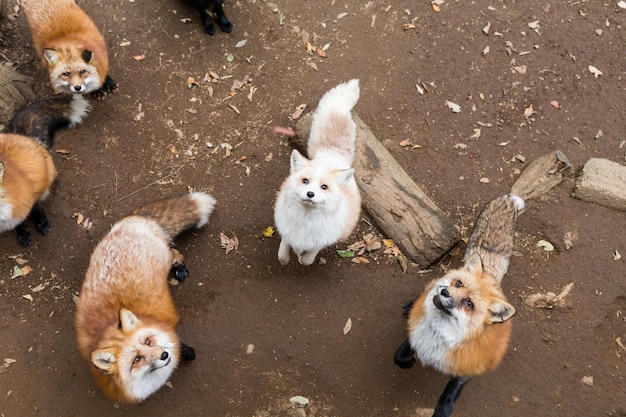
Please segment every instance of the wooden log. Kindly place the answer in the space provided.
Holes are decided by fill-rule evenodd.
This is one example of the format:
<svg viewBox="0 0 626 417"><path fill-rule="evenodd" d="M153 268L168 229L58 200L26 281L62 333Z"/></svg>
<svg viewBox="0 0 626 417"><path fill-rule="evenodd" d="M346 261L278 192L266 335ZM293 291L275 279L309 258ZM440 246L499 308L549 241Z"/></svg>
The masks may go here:
<svg viewBox="0 0 626 417"><path fill-rule="evenodd" d="M573 174L573 169L567 157L560 151L558 150L544 155L538 158L529 164L512 186L511 193L520 197L526 201L543 195L561 183L565 177L571 177Z"/></svg>
<svg viewBox="0 0 626 417"><path fill-rule="evenodd" d="M353 118L357 126L357 149L354 165L357 183L361 193L363 206L386 237L392 238L407 258L423 267L430 266L453 247L460 239L459 232L447 217L418 186L377 139L361 119L353 112ZM301 118L296 125L296 136L291 138L292 144L304 152L310 129L312 117L310 113Z"/></svg>

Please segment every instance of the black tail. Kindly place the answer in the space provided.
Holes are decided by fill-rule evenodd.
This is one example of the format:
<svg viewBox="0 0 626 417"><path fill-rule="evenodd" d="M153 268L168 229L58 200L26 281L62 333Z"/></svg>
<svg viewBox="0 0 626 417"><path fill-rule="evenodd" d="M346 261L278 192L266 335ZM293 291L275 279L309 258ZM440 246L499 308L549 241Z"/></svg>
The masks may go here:
<svg viewBox="0 0 626 417"><path fill-rule="evenodd" d="M39 143L47 149L53 147L55 133L59 130L72 127L82 122L83 118L87 115L91 108L89 102L80 94L72 95L61 95L39 100L17 111L10 123L9 132L18 134L28 136Z"/></svg>

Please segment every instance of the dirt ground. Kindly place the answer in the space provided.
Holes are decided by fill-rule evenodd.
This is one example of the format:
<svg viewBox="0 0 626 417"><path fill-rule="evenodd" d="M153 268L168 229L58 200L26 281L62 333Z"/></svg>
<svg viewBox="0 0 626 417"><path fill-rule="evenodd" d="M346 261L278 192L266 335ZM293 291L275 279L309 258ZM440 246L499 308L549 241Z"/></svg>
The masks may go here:
<svg viewBox="0 0 626 417"><path fill-rule="evenodd" d="M225 0L225 12L235 26L232 33L203 34L197 13L181 1L79 1L102 30L109 44L112 76L119 82L119 92L97 103L83 125L60 134L52 151L60 176L45 207L53 225L48 237L36 234L31 247L20 247L13 232L0 235L0 416L304 416L420 416L421 408L433 408L448 379L429 368L400 369L393 364L393 353L407 335L400 307L446 268L458 266L464 245L460 244L433 266L410 264L405 274L396 258L379 250L364 254L370 264L357 264L336 254L369 233L387 239L366 214L349 241L321 252L326 264L281 266L277 259L279 236L265 237L262 232L273 223L273 199L289 168L290 141L273 133L273 126L296 127L293 114L301 103L313 110L324 91L353 77L361 80L361 99L354 110L412 178L467 237L483 204L509 190L521 170L537 157L561 149L577 172L590 157L604 158L623 164L626 159L624 105L626 101L626 11L615 1L445 0L437 12L428 1L299 1ZM455 405L454 416L626 416L626 264L626 213L571 198L576 181L568 179L541 199L528 201L526 212L519 218L516 252L503 285L509 301L517 307L510 349L497 371L472 379ZM207 190L219 203L207 227L176 240L191 273L187 282L170 288L182 318L178 334L197 351L196 361L181 366L165 387L140 406L116 405L102 397L77 351L73 324L75 303L92 249L113 223L138 205L189 190ZM34 55L23 13L2 23L2 52L23 73L36 79L39 98L51 95L46 76ZM527 305L527 297L535 293L560 292L570 282L574 284L562 305L549 309ZM240 242L229 254L220 245L220 232ZM19 258L27 261L31 273L12 279ZM298 411L289 399L297 395L310 399L309 405ZM543 239L555 246L551 253L536 245ZM452 113L445 101L459 104L462 112ZM349 318L353 324L347 335L342 331Z"/></svg>

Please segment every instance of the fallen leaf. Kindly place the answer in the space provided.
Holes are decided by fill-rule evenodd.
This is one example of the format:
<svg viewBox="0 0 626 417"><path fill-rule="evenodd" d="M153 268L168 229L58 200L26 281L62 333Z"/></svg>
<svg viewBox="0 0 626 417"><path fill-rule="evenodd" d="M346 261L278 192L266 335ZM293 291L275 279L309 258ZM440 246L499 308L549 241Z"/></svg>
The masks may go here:
<svg viewBox="0 0 626 417"><path fill-rule="evenodd" d="M440 12L440 7L435 3L431 3L432 10L437 13Z"/></svg>
<svg viewBox="0 0 626 417"><path fill-rule="evenodd" d="M554 246L549 242L545 240L539 240L536 245L538 247L540 247L544 249L544 251L550 252L554 251Z"/></svg>
<svg viewBox="0 0 626 417"><path fill-rule="evenodd" d="M358 256L353 258L352 258L351 262L352 262L360 264L369 264L370 262L370 260L364 257Z"/></svg>
<svg viewBox="0 0 626 417"><path fill-rule="evenodd" d="M240 41L235 45L235 48L239 48L244 46L247 42L247 40L245 39Z"/></svg>
<svg viewBox="0 0 626 417"><path fill-rule="evenodd" d="M350 332L350 331L352 327L352 320L349 318L348 318L344 326L343 330L343 334L345 335Z"/></svg>
<svg viewBox="0 0 626 417"><path fill-rule="evenodd" d="M559 102L555 100L551 100L550 103L553 107L557 109L561 109L561 106Z"/></svg>
<svg viewBox="0 0 626 417"><path fill-rule="evenodd" d="M231 53L229 53L226 57L227 62L231 63L234 59L234 55Z"/></svg>
<svg viewBox="0 0 626 417"><path fill-rule="evenodd" d="M532 104L531 103L524 111L524 117L528 119L528 118L534 114L536 114L536 112L533 108Z"/></svg>
<svg viewBox="0 0 626 417"><path fill-rule="evenodd" d="M317 47L319 48L316 48L316 54L321 57L326 58L327 56L326 52L321 48Z"/></svg>
<svg viewBox="0 0 626 417"><path fill-rule="evenodd" d="M294 120L299 118L302 114L306 108L307 105L305 104L301 104L295 108L297 109L292 113L291 118Z"/></svg>
<svg viewBox="0 0 626 417"><path fill-rule="evenodd" d="M305 405L309 404L309 399L305 397L301 396L295 396L289 399L292 404Z"/></svg>
<svg viewBox="0 0 626 417"><path fill-rule="evenodd" d="M42 291L45 289L45 285L43 283L31 289L32 292L35 293Z"/></svg>
<svg viewBox="0 0 626 417"><path fill-rule="evenodd" d="M145 54L140 54L142 55L137 55L133 56L133 59L137 61L141 61L145 59Z"/></svg>
<svg viewBox="0 0 626 417"><path fill-rule="evenodd" d="M295 137L296 133L293 129L277 126L276 125L273 129L274 134L278 134L290 137Z"/></svg>
<svg viewBox="0 0 626 417"><path fill-rule="evenodd" d="M197 85L194 77L189 77L187 81L187 87L191 89L193 87Z"/></svg>
<svg viewBox="0 0 626 417"><path fill-rule="evenodd" d="M355 256L355 252L351 250L338 250L336 251L339 256L343 258L351 258Z"/></svg>
<svg viewBox="0 0 626 417"><path fill-rule="evenodd" d="M263 231L263 236L267 237L271 237L274 235L275 231L275 230L274 226L270 225Z"/></svg>
<svg viewBox="0 0 626 417"><path fill-rule="evenodd" d="M595 78L597 78L603 74L599 69L592 65L589 65L588 67L589 71L593 74Z"/></svg>
<svg viewBox="0 0 626 417"><path fill-rule="evenodd" d="M55 151L58 152L56 153L67 155L65 154L70 154L70 151L69 151L65 149L59 149Z"/></svg>
<svg viewBox="0 0 626 417"><path fill-rule="evenodd" d="M454 113L460 113L461 111L461 106L453 102L446 100L445 105Z"/></svg>
<svg viewBox="0 0 626 417"><path fill-rule="evenodd" d="M412 141L409 139L404 139L398 144L402 147L410 146L412 145Z"/></svg>
<svg viewBox="0 0 626 417"><path fill-rule="evenodd" d="M33 301L34 301L33 297L29 294L24 294L26 295L22 295L22 298L24 298L32 302Z"/></svg>
<svg viewBox="0 0 626 417"><path fill-rule="evenodd" d="M338 13L337 20L339 20L343 18L349 14L347 12L343 12L339 14Z"/></svg>
<svg viewBox="0 0 626 417"><path fill-rule="evenodd" d="M239 115L241 114L238 108L235 106L231 104L228 104L231 109L232 109Z"/></svg>
<svg viewBox="0 0 626 417"><path fill-rule="evenodd" d="M221 247L225 249L225 254L227 254L233 250L237 250L238 248L238 239L235 234L232 239L226 235L222 232L220 232L220 241Z"/></svg>

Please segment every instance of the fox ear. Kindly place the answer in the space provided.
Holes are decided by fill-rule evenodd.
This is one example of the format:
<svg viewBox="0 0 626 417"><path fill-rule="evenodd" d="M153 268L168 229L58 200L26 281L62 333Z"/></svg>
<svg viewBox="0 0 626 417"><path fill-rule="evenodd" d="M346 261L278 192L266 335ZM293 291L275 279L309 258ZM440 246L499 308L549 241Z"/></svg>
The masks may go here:
<svg viewBox="0 0 626 417"><path fill-rule="evenodd" d="M115 372L116 364L117 359L116 359L115 355L111 349L97 349L91 353L91 360L94 366L100 370L106 373L110 374Z"/></svg>
<svg viewBox="0 0 626 417"><path fill-rule="evenodd" d="M305 164L307 160L302 154L295 149L294 149L291 154L290 161L290 167L291 171L290 172L292 173L301 169Z"/></svg>
<svg viewBox="0 0 626 417"><path fill-rule="evenodd" d="M93 57L93 52L89 50L86 49L82 51L81 56L81 57L85 63L90 63Z"/></svg>
<svg viewBox="0 0 626 417"><path fill-rule="evenodd" d="M129 309L121 308L119 315L119 327L121 331L125 333L133 330L140 321Z"/></svg>
<svg viewBox="0 0 626 417"><path fill-rule="evenodd" d="M351 168L352 169L348 169L339 171L336 177L338 182L341 187L344 187L354 176L355 169Z"/></svg>
<svg viewBox="0 0 626 417"><path fill-rule="evenodd" d="M489 308L490 316L490 323L501 323L506 321L513 317L516 313L515 307L503 300L496 300L490 304Z"/></svg>
<svg viewBox="0 0 626 417"><path fill-rule="evenodd" d="M483 267L482 260L480 256L477 252L474 252L466 262L464 268L471 273L480 275L483 271Z"/></svg>
<svg viewBox="0 0 626 417"><path fill-rule="evenodd" d="M53 49L48 48L44 48L43 53L44 57L49 64L56 64L60 59L60 53Z"/></svg>

